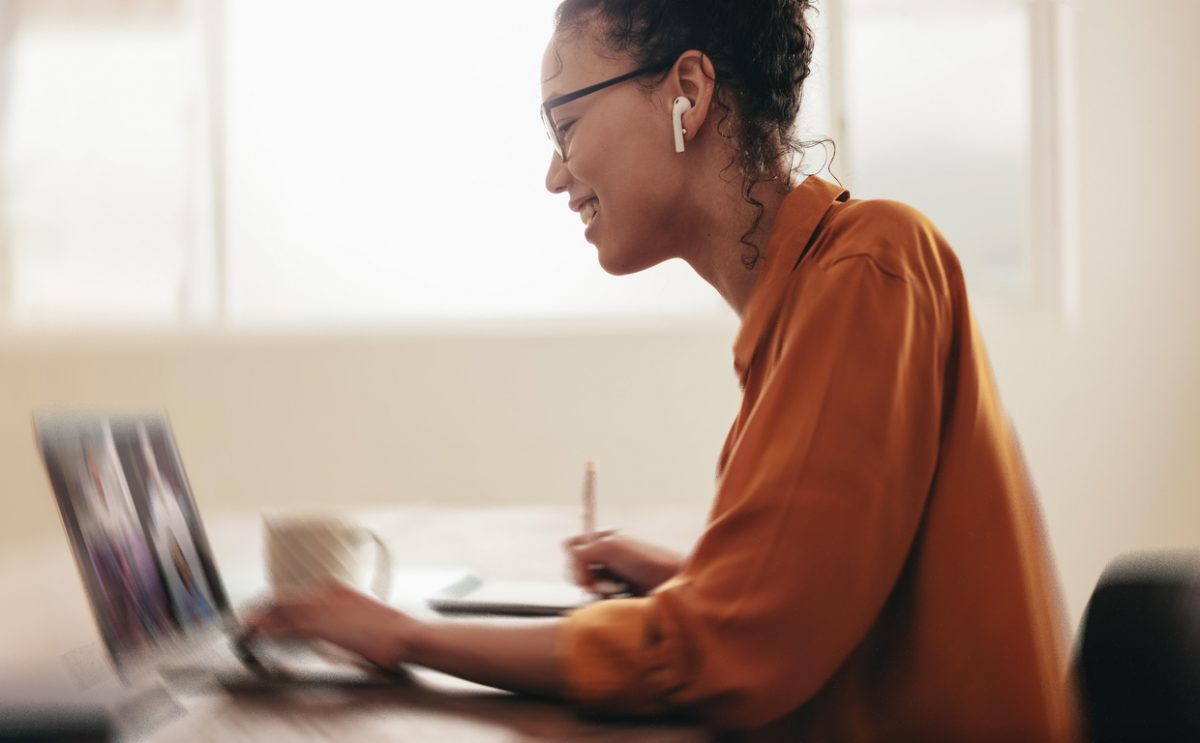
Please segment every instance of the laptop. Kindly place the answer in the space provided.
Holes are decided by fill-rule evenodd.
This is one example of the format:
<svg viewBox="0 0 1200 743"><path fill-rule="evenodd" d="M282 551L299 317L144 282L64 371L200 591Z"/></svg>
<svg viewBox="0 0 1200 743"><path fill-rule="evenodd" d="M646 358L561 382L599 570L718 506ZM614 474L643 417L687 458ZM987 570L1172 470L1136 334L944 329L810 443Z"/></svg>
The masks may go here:
<svg viewBox="0 0 1200 743"><path fill-rule="evenodd" d="M166 416L162 413L120 414L57 412L35 414L36 434L62 520L101 638L118 674L127 683L153 669L165 677L206 676L230 688L257 689L291 682L349 684L393 683L407 674L331 660L308 645L283 645L246 639L232 610Z"/></svg>

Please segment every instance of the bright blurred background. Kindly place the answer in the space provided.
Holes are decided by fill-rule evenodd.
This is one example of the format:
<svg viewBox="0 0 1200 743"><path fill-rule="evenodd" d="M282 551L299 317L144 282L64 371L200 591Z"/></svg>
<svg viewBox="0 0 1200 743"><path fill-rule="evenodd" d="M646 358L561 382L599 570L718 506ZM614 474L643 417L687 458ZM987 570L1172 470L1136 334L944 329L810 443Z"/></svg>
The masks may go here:
<svg viewBox="0 0 1200 743"><path fill-rule="evenodd" d="M678 503L704 510L712 496L716 456L740 398L729 352L738 321L711 288L678 263L622 279L604 275L565 200L543 191L550 150L537 117L540 61L557 1L404 3L375 0L0 0L0 567L0 581L34 545L67 549L31 430L31 411L45 407L166 408L173 421L199 506L206 515L276 508L427 502L451 504L575 504L584 459L601 460L601 518L605 504ZM1200 547L1200 348L1199 235L1200 132L1200 4L1192 0L825 0L818 24L819 55L799 126L802 136L838 143L832 171L856 196L906 200L935 219L962 257L1000 386L1030 460L1073 624L1105 564L1118 553L1144 548ZM828 165L817 147L805 163L809 173Z"/></svg>

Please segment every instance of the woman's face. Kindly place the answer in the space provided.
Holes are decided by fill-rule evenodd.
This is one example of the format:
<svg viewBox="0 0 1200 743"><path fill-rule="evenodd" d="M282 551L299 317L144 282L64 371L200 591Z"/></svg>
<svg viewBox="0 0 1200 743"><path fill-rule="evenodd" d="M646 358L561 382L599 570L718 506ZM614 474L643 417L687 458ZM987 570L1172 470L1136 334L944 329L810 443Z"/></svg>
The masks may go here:
<svg viewBox="0 0 1200 743"><path fill-rule="evenodd" d="M657 90L648 94L640 84L644 78L622 82L554 109L554 120L564 142L565 162L552 152L545 185L553 193L568 193L570 208L580 214L586 239L597 247L600 265L614 275L633 273L679 255L679 197L683 180L674 149L670 105ZM542 71L543 100L601 82L637 69L634 60L604 50L589 32L574 34L555 34L544 56Z"/></svg>

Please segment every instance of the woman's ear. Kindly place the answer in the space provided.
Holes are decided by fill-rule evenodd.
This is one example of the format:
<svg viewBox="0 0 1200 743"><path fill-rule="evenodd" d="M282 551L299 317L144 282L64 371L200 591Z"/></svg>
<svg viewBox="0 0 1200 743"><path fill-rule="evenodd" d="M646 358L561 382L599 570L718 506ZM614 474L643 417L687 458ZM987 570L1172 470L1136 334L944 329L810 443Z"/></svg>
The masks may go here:
<svg viewBox="0 0 1200 743"><path fill-rule="evenodd" d="M691 107L683 115L682 119L685 141L692 141L697 135L704 124L713 101L716 83L714 66L708 56L697 50L689 50L680 55L673 68L668 83L669 101L681 96L691 101Z"/></svg>

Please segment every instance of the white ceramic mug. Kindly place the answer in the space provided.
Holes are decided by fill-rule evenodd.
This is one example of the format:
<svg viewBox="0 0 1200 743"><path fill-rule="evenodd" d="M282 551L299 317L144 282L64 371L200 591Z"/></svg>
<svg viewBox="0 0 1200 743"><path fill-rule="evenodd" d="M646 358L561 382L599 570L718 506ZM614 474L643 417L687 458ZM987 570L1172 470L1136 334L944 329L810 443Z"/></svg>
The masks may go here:
<svg viewBox="0 0 1200 743"><path fill-rule="evenodd" d="M267 577L274 592L291 592L310 588L333 579L361 589L366 588L370 577L370 590L385 602L391 587L391 554L385 542L376 532L335 515L263 515L263 530ZM367 547L374 543L376 555L373 571L367 557Z"/></svg>

